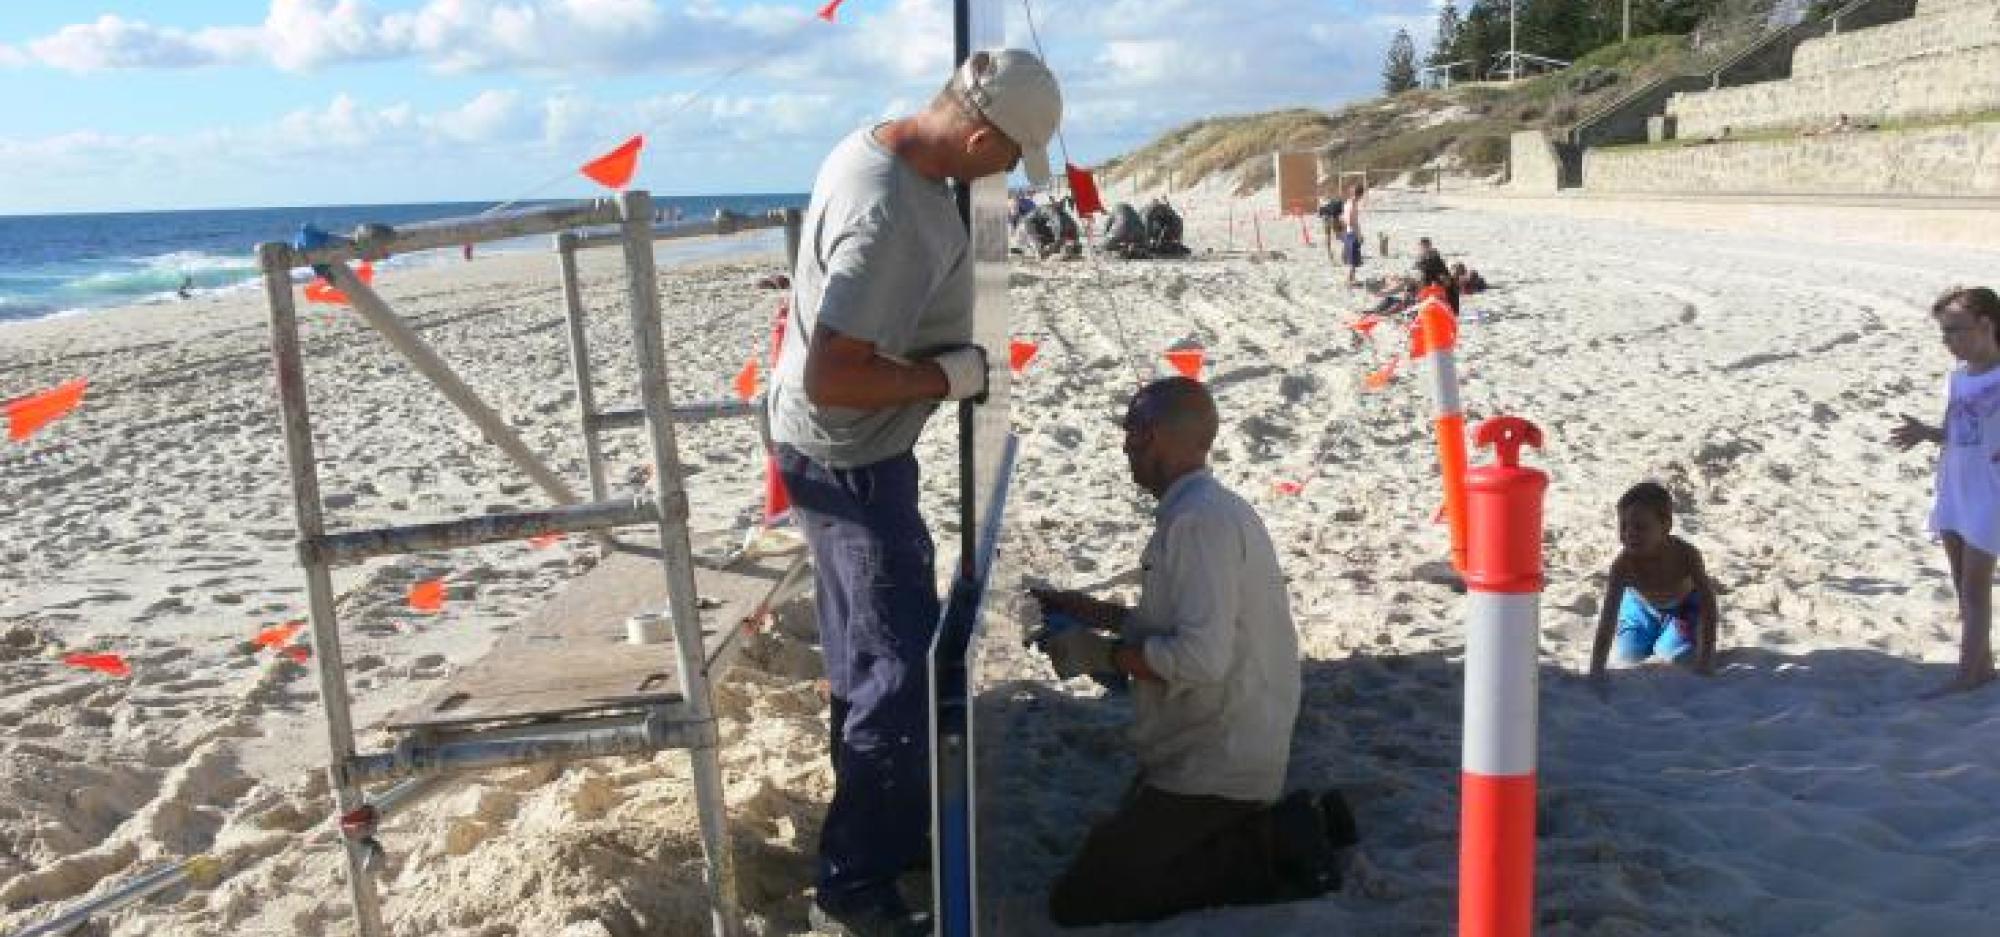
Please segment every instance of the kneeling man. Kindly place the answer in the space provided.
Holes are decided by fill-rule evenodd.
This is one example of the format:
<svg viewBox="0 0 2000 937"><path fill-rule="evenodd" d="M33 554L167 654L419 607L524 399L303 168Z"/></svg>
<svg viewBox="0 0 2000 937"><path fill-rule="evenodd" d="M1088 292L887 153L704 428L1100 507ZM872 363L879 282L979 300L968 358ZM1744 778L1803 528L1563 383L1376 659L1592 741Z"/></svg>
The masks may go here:
<svg viewBox="0 0 2000 937"><path fill-rule="evenodd" d="M1066 616L1083 627L1056 628L1042 640L1060 676L1122 674L1131 677L1139 774L1115 813L1092 829L1075 861L1053 886L1049 914L1061 926L1155 920L1197 908L1313 898L1339 887L1338 849L1353 842L1353 822L1337 793L1315 800L1304 790L1280 799L1300 693L1298 642L1275 549L1255 509L1212 477L1205 464L1219 424L1214 402L1204 384L1179 376L1150 383L1134 395L1124 419L1124 449L1134 481L1157 498L1156 527L1142 554L1142 589L1138 606L1130 608L1071 591L1034 591L1054 626Z"/></svg>

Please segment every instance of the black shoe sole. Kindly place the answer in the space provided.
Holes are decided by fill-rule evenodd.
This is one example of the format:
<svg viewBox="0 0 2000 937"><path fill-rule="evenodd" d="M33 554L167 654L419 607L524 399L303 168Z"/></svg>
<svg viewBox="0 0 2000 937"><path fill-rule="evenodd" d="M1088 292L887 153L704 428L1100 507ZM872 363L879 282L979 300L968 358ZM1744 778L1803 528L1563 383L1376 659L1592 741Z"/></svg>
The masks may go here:
<svg viewBox="0 0 2000 937"><path fill-rule="evenodd" d="M1329 789L1319 797L1318 806L1329 843L1337 849L1350 848L1358 843L1358 828L1354 817L1342 794L1337 790Z"/></svg>

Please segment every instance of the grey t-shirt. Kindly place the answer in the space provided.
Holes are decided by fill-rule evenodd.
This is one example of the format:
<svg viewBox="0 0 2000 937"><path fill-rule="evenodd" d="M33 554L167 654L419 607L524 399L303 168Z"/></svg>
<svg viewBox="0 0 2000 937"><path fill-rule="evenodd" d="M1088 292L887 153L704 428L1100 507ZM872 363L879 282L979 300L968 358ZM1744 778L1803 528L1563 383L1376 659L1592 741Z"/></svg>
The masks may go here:
<svg viewBox="0 0 2000 937"><path fill-rule="evenodd" d="M769 406L771 437L832 468L869 465L911 450L935 404L928 402L877 410L819 406L807 398L803 383L810 335L818 325L875 346L880 354L914 361L972 340L974 283L967 235L949 185L920 175L876 141L870 128L847 136L822 163L805 216L793 282L792 314L775 372Z"/></svg>

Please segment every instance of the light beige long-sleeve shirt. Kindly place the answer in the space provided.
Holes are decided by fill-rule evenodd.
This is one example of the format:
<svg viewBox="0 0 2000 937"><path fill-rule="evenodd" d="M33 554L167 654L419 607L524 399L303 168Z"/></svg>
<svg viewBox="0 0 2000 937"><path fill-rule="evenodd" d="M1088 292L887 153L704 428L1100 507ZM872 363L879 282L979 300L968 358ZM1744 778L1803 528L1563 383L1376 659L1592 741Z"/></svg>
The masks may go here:
<svg viewBox="0 0 2000 937"><path fill-rule="evenodd" d="M1124 627L1124 640L1141 647L1146 663L1165 680L1134 682L1135 722L1131 733L1145 783L1173 793L1270 802L1282 791L1300 692L1298 642L1283 575L1266 528L1253 508L1202 469L1177 479L1163 494L1155 513L1156 529L1143 551L1142 596Z"/></svg>

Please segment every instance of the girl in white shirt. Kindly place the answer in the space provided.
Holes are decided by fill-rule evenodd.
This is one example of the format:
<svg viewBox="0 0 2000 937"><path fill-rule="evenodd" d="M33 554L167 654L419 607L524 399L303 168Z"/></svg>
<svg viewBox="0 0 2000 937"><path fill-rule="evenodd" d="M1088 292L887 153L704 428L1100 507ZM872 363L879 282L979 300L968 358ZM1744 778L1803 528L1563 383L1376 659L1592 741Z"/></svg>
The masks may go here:
<svg viewBox="0 0 2000 937"><path fill-rule="evenodd" d="M1954 583L1962 629L1958 675L1928 696L1938 696L1971 690L1995 679L1991 645L1992 594L1996 557L2000 552L2000 299L1990 287L1949 290L1932 308L1947 349L1962 363L1949 374L1947 411L1944 426L1931 426L1904 414L1903 423L1892 430L1891 442L1903 450L1925 441L1941 444L1935 498L1929 526L1943 541Z"/></svg>

